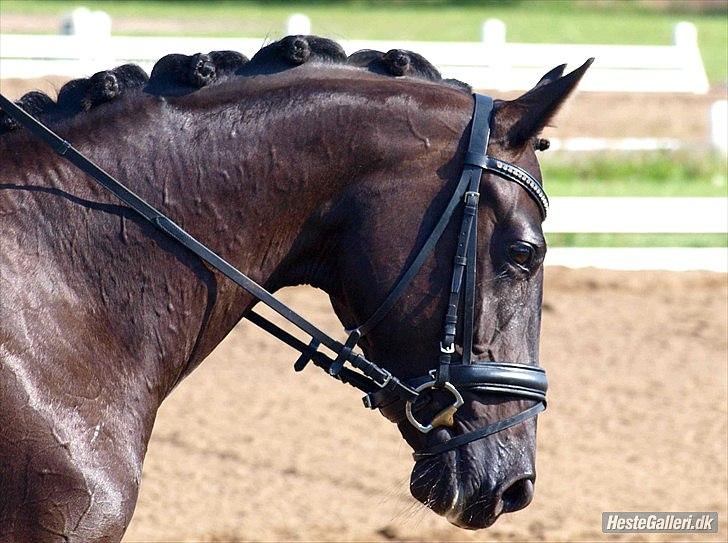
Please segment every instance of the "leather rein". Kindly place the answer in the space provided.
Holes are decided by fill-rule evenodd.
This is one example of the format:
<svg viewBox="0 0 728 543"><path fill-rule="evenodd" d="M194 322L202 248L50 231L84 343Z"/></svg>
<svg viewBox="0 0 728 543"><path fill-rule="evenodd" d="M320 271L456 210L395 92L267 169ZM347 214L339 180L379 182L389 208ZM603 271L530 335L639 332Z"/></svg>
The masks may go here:
<svg viewBox="0 0 728 543"><path fill-rule="evenodd" d="M340 343L297 313L129 189L40 122L0 93L0 108L64 158L88 175L138 214L309 336L312 340L307 344L253 310L244 317L301 353L293 367L300 372L311 361L331 376L364 392L363 404L370 409L379 408L386 417L397 423L407 420L422 433L428 433L437 427L454 425L454 414L464 403L461 391L467 389L537 401L533 406L515 415L415 452L415 460L431 457L501 431L535 416L546 408L547 379L543 369L535 365L472 360L473 324L476 298L477 216L480 182L484 170L521 186L536 203L545 219L549 203L541 184L523 168L486 155L494 100L486 95L474 94L475 105L471 125L469 142L459 182L444 211L415 258L406 268L379 307L364 323L349 331L347 341ZM463 211L440 347L439 366L424 376L405 381L353 350L360 339L380 323L403 294L435 247L462 202ZM416 417L422 392L431 389L445 390L453 397L453 402L424 425ZM454 362L455 342L460 312L462 312L462 358ZM334 359L318 349L323 346L335 354Z"/></svg>

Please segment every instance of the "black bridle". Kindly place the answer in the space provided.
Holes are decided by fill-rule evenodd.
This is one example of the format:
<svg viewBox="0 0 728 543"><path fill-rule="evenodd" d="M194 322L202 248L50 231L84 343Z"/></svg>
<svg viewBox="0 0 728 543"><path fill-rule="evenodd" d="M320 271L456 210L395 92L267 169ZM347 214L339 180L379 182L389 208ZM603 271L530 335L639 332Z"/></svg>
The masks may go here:
<svg viewBox="0 0 728 543"><path fill-rule="evenodd" d="M476 93L468 147L460 180L440 219L412 262L405 270L376 311L361 325L350 331L345 344L337 341L298 314L126 187L79 152L69 143L0 94L0 108L35 135L51 146L54 151L94 179L137 213L311 337L308 345L252 310L245 317L301 353L293 367L299 372L311 361L334 377L365 392L364 405L372 409L379 408L386 417L397 423L407 420L421 432L426 433L439 426L453 426L454 414L464 402L461 390L470 389L537 401L533 406L515 415L414 453L415 459L431 457L503 430L535 416L546 408L547 379L544 370L536 366L503 362L484 362L472 360L473 324L476 297L477 211L481 173L486 170L521 186L537 204L544 219L549 201L539 182L522 168L487 155L493 99ZM360 339L381 322L405 291L435 247L461 202L463 209L449 298L440 347L439 366L427 375L406 381L400 380L386 369L368 360L353 350ZM423 424L415 418L416 401L426 389L443 389L452 395L454 402L435 416L429 424ZM462 357L453 361L461 301L462 305ZM322 345L336 354L334 359L319 350Z"/></svg>

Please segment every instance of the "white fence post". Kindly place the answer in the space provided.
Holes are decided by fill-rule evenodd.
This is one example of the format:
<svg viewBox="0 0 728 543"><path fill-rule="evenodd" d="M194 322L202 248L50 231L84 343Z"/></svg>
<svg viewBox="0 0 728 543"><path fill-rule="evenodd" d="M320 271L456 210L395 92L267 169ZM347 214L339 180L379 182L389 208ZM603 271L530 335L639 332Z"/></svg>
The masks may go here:
<svg viewBox="0 0 728 543"><path fill-rule="evenodd" d="M486 61L491 67L491 74L492 74L490 87L502 90L510 90L508 83L510 79L508 72L510 68L508 61L508 56L505 52L507 30L504 22L498 19L491 18L484 21L482 27L482 42L485 48L484 54L488 58L481 61Z"/></svg>
<svg viewBox="0 0 728 543"><path fill-rule="evenodd" d="M728 100L720 100L713 103L710 110L711 138L711 142L714 147L728 155Z"/></svg>
<svg viewBox="0 0 728 543"><path fill-rule="evenodd" d="M483 22L482 29L482 40L485 45L489 47L502 47L506 42L506 26L504 22L498 19L492 18Z"/></svg>
<svg viewBox="0 0 728 543"><path fill-rule="evenodd" d="M68 13L62 17L60 28L60 34L90 37L97 37L104 38L111 36L111 19L109 15L102 11L91 11L87 8L83 7L79 7Z"/></svg>
<svg viewBox="0 0 728 543"><path fill-rule="evenodd" d="M311 35L311 22L309 17L303 14L297 13L289 16L287 20L286 31L287 35Z"/></svg>
<svg viewBox="0 0 728 543"><path fill-rule="evenodd" d="M687 68L688 76L694 79L694 94L703 94L709 91L709 82L704 67L699 49L697 29L693 23L682 21L675 25L673 32L673 43L678 49Z"/></svg>
<svg viewBox="0 0 728 543"><path fill-rule="evenodd" d="M59 30L62 35L72 36L77 52L77 57L82 65L85 72L90 73L109 67L113 62L110 46L112 18L104 11L92 11L84 7L80 7L63 16Z"/></svg>

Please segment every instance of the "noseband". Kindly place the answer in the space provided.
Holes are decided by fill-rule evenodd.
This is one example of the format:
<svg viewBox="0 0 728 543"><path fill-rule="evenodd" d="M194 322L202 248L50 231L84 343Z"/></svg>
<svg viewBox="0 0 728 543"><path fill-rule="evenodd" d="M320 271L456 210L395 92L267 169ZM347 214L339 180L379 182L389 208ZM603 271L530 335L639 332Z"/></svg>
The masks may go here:
<svg viewBox="0 0 728 543"><path fill-rule="evenodd" d="M293 366L299 372L311 361L334 377L365 392L364 405L372 409L379 408L386 417L397 423L407 420L423 434L441 426L453 426L455 412L464 404L462 391L469 390L537 401L533 406L511 417L500 420L477 430L459 435L414 453L415 460L434 456L501 431L535 416L546 408L547 379L544 370L536 366L506 362L477 361L472 359L474 313L476 300L477 210L482 172L487 171L521 186L537 204L544 219L548 206L548 199L540 183L524 169L487 155L493 99L476 93L468 148L459 182L445 210L413 261L404 271L377 310L361 325L350 331L344 344L334 339L298 314L91 161L72 146L5 97L0 94L0 108L14 119L143 217L312 338L308 345L254 311L247 313L246 318L302 353ZM455 256L448 304L440 345L439 366L425 376L405 381L399 379L390 372L353 351L359 340L381 322L400 298L432 252L462 202L463 213ZM430 389L447 391L454 399L426 425L416 418L417 400ZM462 306L462 355L458 361L453 359L461 302ZM318 349L323 346L335 354L334 359Z"/></svg>

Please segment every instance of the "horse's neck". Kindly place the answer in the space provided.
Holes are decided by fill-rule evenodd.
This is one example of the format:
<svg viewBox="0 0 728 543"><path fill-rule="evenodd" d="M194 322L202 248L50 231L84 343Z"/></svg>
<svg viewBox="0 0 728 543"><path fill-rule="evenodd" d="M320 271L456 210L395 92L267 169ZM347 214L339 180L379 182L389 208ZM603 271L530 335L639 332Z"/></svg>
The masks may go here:
<svg viewBox="0 0 728 543"><path fill-rule="evenodd" d="M250 118L234 108L218 110L213 123L206 114L191 113L149 99L132 117L107 120L118 128L113 135L92 121L64 133L80 150L253 279L274 289L307 278L293 258L287 262L299 272L293 280L284 273L276 274L275 285L268 281L299 239L308 216L342 190L352 157L337 139L342 134L323 113L302 119L291 109L284 118L269 110ZM255 301L225 278L212 273L187 251L123 209L116 200L41 146L33 153L38 164L32 168L30 159L16 164L15 184L39 187L14 194L23 204L32 202L17 227L22 245L43 244L43 257L35 265L47 267L54 282L69 291L56 296L73 302L74 317L57 313L59 332L67 325L107 338L109 353L98 353L106 363L138 368L161 397L213 349ZM37 221L49 226L38 231ZM305 245L316 243L309 235Z"/></svg>
<svg viewBox="0 0 728 543"><path fill-rule="evenodd" d="M178 111L168 111L152 130L174 131L177 126L185 126L148 169L146 175L158 192L154 203L195 236L256 281L273 290L297 282L311 282L313 266L308 266L308 258L299 258L299 253L319 244L315 228L306 228L308 219L338 195L349 180L352 158L337 139L345 127L326 126L331 121L325 112L305 118L293 107L283 116L276 110L262 111L253 118L245 114L246 108L223 108L214 122ZM228 333L239 319L256 302L251 296L219 275L214 278L214 289L206 286L204 299L196 298L199 323L183 329L196 338L194 346L173 365L182 364L178 379L190 372ZM202 281L195 278L189 288L200 290ZM179 304L189 312L190 308L181 298Z"/></svg>
<svg viewBox="0 0 728 543"><path fill-rule="evenodd" d="M98 115L63 133L78 148L253 279L273 289L300 282L325 287L326 274L316 255L325 254L332 223L318 220L347 187L383 164L397 163L388 153L400 153L399 147L388 145L384 127L394 117L386 107L376 111L362 98L301 102L301 97L290 96L286 105L275 99L258 98L245 105L207 106L195 103L205 97L202 93L172 105L146 98L106 116ZM44 244L46 257L38 266L52 265L55 282L73 291L72 315L57 313L58 329L72 325L77 333L106 338L98 357L115 372L138 375L161 398L218 344L256 300L224 278L209 271L196 257L119 206L118 202L41 146L16 165L17 183L26 185L31 161L40 160L30 183L60 191L18 195L33 203L24 226L14 223L27 238L39 216L50 226L24 244ZM392 132L399 144L412 135Z"/></svg>

